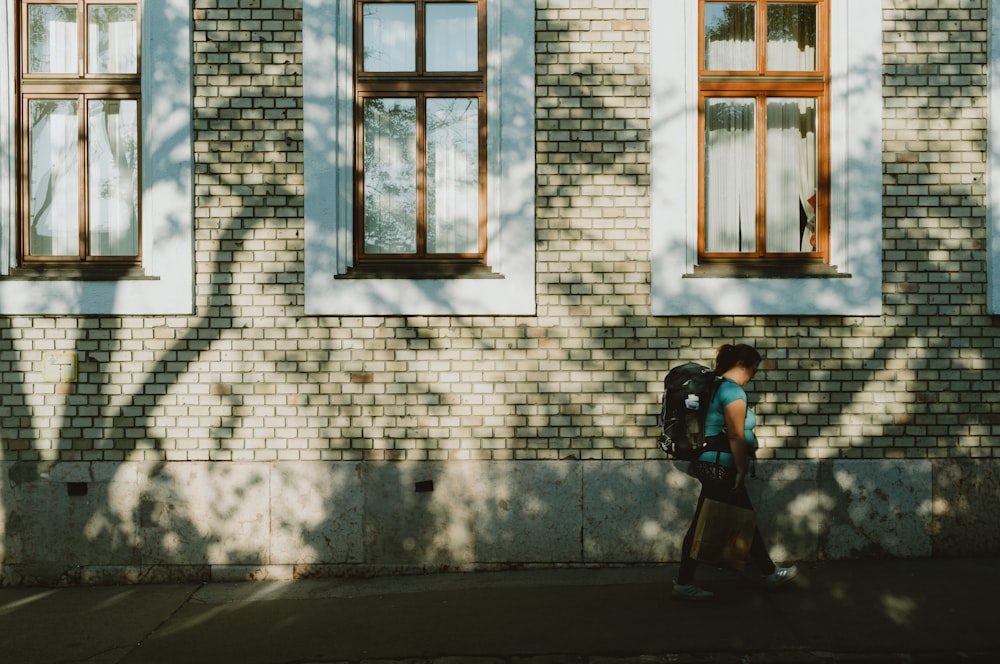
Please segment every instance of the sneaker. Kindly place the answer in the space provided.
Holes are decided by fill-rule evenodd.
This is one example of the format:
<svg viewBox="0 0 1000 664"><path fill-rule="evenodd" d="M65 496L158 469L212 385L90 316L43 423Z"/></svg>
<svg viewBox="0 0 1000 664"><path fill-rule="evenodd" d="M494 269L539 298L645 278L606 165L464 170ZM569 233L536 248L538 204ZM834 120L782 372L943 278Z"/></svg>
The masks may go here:
<svg viewBox="0 0 1000 664"><path fill-rule="evenodd" d="M689 601L707 601L714 598L714 593L705 590L693 584L679 584L675 582L673 586L672 595L674 599Z"/></svg>
<svg viewBox="0 0 1000 664"><path fill-rule="evenodd" d="M771 588L776 588L785 584L793 579L797 576L797 568L794 564L788 567L776 567L774 571L765 577L766 585Z"/></svg>

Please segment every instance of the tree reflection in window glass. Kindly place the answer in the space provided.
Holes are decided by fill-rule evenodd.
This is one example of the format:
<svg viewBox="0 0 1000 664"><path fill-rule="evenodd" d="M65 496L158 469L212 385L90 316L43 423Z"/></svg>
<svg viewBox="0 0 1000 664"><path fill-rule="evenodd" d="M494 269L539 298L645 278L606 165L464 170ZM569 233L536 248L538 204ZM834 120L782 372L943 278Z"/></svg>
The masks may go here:
<svg viewBox="0 0 1000 664"><path fill-rule="evenodd" d="M767 69L773 71L815 71L817 67L817 8L815 4L804 4L785 3L781 4L769 4L767 12Z"/></svg>
<svg viewBox="0 0 1000 664"><path fill-rule="evenodd" d="M28 52L27 56L29 72L42 74L49 73L77 73L78 38L77 25L77 8L71 5L30 5L28 9Z"/></svg>
<svg viewBox="0 0 1000 664"><path fill-rule="evenodd" d="M90 226L90 253L96 256L129 256L138 254L138 214L139 208L138 185L138 103L134 100L101 100L88 103L88 199Z"/></svg>
<svg viewBox="0 0 1000 664"><path fill-rule="evenodd" d="M706 3L704 11L704 29L705 33L704 48L705 69L712 71L744 71L756 69L756 37L755 4L751 2L727 2L725 3Z"/></svg>
<svg viewBox="0 0 1000 664"><path fill-rule="evenodd" d="M416 100L411 98L370 98L364 100L364 238L366 254L411 254L416 252L416 216L417 202L416 179Z"/></svg>
<svg viewBox="0 0 1000 664"><path fill-rule="evenodd" d="M29 138L29 242L31 254L39 256L78 256L79 220L79 136L78 103L72 100L40 100L30 102L28 108L30 125Z"/></svg>
<svg viewBox="0 0 1000 664"><path fill-rule="evenodd" d="M137 73L138 61L137 26L137 9L133 6L104 5L89 7L88 12L88 70L92 73L131 74Z"/></svg>

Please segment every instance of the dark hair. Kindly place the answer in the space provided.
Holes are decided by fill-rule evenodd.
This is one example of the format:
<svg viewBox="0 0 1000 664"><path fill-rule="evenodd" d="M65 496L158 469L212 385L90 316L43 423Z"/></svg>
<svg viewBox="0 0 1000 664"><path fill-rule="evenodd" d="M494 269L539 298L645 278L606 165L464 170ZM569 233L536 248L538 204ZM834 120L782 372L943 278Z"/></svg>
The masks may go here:
<svg viewBox="0 0 1000 664"><path fill-rule="evenodd" d="M721 375L736 365L740 365L750 369L756 369L762 360L760 353L753 347L747 344L725 344L719 347L716 355L714 371L716 375Z"/></svg>

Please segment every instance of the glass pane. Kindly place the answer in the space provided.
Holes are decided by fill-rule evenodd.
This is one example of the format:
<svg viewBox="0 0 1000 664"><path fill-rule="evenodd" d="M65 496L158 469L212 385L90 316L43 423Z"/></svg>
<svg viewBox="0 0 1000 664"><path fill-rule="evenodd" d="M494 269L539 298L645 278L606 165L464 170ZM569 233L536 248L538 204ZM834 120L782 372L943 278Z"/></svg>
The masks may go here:
<svg viewBox="0 0 1000 664"><path fill-rule="evenodd" d="M479 253L479 139L478 99L473 98L455 99L427 99L427 240L429 253Z"/></svg>
<svg viewBox="0 0 1000 664"><path fill-rule="evenodd" d="M139 206L137 101L133 100L102 100L88 102L88 192L90 253L95 256L136 256L138 252L138 214Z"/></svg>
<svg viewBox="0 0 1000 664"><path fill-rule="evenodd" d="M751 2L709 2L704 4L705 27L705 69L716 71L733 71L756 70L755 13L755 4Z"/></svg>
<svg viewBox="0 0 1000 664"><path fill-rule="evenodd" d="M816 200L818 184L817 98L769 98L766 105L767 123L766 143L767 157L767 209L766 220L767 250L771 252L811 252L816 250Z"/></svg>
<svg viewBox="0 0 1000 664"><path fill-rule="evenodd" d="M756 250L756 171L755 102L753 98L717 98L705 100L705 249L710 252L751 252Z"/></svg>
<svg viewBox="0 0 1000 664"><path fill-rule="evenodd" d="M435 3L427 6L426 13L427 71L478 71L478 9L476 4L462 3Z"/></svg>
<svg viewBox="0 0 1000 664"><path fill-rule="evenodd" d="M88 11L88 68L91 73L132 74L137 73L138 62L137 53L137 8L130 5L91 6Z"/></svg>
<svg viewBox="0 0 1000 664"><path fill-rule="evenodd" d="M410 3L386 4L377 4L365 3L363 7L363 70L369 72L415 72L416 40L415 6Z"/></svg>
<svg viewBox="0 0 1000 664"><path fill-rule="evenodd" d="M767 69L771 71L815 71L817 67L817 8L815 4L804 4L789 3L768 5L767 20Z"/></svg>
<svg viewBox="0 0 1000 664"><path fill-rule="evenodd" d="M28 7L27 33L28 55L28 71L32 73L78 73L78 47L77 14L76 5L32 5Z"/></svg>
<svg viewBox="0 0 1000 664"><path fill-rule="evenodd" d="M364 100L364 252L371 254L412 254L416 252L416 101L412 99L377 98Z"/></svg>
<svg viewBox="0 0 1000 664"><path fill-rule="evenodd" d="M75 256L79 254L79 142L78 105L75 100L33 100L28 105L30 150L29 159L29 254L33 256Z"/></svg>

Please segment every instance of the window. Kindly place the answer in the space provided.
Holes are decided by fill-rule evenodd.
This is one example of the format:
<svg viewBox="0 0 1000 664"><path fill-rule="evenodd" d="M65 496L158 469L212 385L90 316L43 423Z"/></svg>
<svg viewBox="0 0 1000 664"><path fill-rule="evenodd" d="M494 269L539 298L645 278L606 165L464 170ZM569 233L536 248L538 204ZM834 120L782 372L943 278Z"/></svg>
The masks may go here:
<svg viewBox="0 0 1000 664"><path fill-rule="evenodd" d="M20 0L0 3L0 314L187 314L194 308L193 248L191 10L186 0Z"/></svg>
<svg viewBox="0 0 1000 664"><path fill-rule="evenodd" d="M651 207L652 313L659 315L876 315L881 312L882 183L881 170L882 61L881 5L867 0L750 1L680 0L675 3L650 3L652 112Z"/></svg>
<svg viewBox="0 0 1000 664"><path fill-rule="evenodd" d="M81 0L75 3L34 0L20 4L18 109L19 141L18 181L21 185L18 210L18 255L23 266L136 264L140 259L139 160L140 112L139 7L136 2L108 4Z"/></svg>
<svg viewBox="0 0 1000 664"><path fill-rule="evenodd" d="M517 0L305 0L303 6L303 44L305 163L305 312L320 315L476 315L533 314L535 310L534 5Z"/></svg>
<svg viewBox="0 0 1000 664"><path fill-rule="evenodd" d="M701 197L699 233L699 266L743 262L743 272L755 266L762 271L824 263L828 255L828 215L827 92L828 70L827 3L823 0L796 2L765 0L733 2L701 1L699 96Z"/></svg>
<svg viewBox="0 0 1000 664"><path fill-rule="evenodd" d="M355 167L356 171L355 266L378 266L392 275L404 270L423 278L438 272L483 265L486 254L485 181L486 114L484 1L446 2L377 2L358 0L355 12Z"/></svg>

